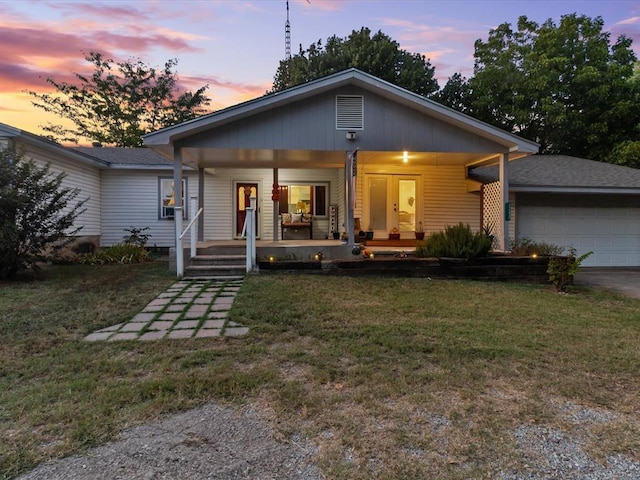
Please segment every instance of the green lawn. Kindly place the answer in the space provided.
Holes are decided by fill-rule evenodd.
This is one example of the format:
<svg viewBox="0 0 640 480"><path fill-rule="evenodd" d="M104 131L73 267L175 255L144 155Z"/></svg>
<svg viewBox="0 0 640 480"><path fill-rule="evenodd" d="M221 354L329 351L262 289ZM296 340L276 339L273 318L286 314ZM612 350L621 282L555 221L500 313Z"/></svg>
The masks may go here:
<svg viewBox="0 0 640 480"><path fill-rule="evenodd" d="M320 446L317 463L331 479L492 478L497 466L523 466L512 432L520 425L542 425L579 434L584 450L598 460L617 452L640 459L640 301L576 287L567 295L558 295L551 286L416 279L379 279L276 274L249 277L244 283L231 312L231 319L252 329L246 337L138 342L91 343L81 341L88 332L129 319L174 280L163 262L131 266L48 266L43 280L0 284L0 432L0 478L12 478L46 459L66 455L107 441L125 427L207 402L258 405L284 439L296 431ZM609 421L577 426L567 419L566 410L579 408L615 413Z"/></svg>

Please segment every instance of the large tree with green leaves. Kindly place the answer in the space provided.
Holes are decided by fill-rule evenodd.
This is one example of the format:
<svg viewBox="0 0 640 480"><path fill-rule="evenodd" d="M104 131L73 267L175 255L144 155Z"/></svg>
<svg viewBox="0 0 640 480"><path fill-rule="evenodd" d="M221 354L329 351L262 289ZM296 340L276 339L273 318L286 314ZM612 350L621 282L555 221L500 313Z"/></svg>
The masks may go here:
<svg viewBox="0 0 640 480"><path fill-rule="evenodd" d="M170 59L161 70L148 66L139 60L119 62L104 57L101 53L92 52L84 58L92 65L94 70L91 76L75 73L76 83L59 82L50 77L46 80L57 92L40 94L32 91L26 92L35 98L33 105L72 123L73 127L51 124L41 126L51 139L60 142L78 143L82 139L119 147L138 147L142 145L142 135L151 131L192 119L206 112L203 108L209 105L210 100L205 94L208 84L195 91L179 92L178 78L174 68L177 64L177 59Z"/></svg>
<svg viewBox="0 0 640 480"><path fill-rule="evenodd" d="M69 239L79 231L81 227L74 227L75 220L82 211L85 200L79 200L80 190L63 186L64 173L53 174L48 165L41 166L26 158L13 148L0 149L0 279L12 278L19 270L35 266L47 247L59 248L65 244L65 239Z"/></svg>
<svg viewBox="0 0 640 480"><path fill-rule="evenodd" d="M439 89L434 77L435 69L423 55L400 49L398 43L380 31L372 35L370 29L363 27L358 31L353 31L346 39L333 36L328 38L323 48L321 41L310 45L306 51L300 48L300 52L291 58L281 61L274 78L273 91L280 91L290 87L330 75L349 68L356 68L411 91L426 96Z"/></svg>
<svg viewBox="0 0 640 480"><path fill-rule="evenodd" d="M474 76L465 82L453 77L445 88L461 88L459 96L445 95L437 99L456 109L461 102L472 116L541 143L541 153L567 154L600 160L610 159L610 152L622 142L639 139L640 111L637 107L639 96L638 81L634 74L635 55L631 47L631 39L621 36L612 44L609 33L603 30L603 19L572 14L563 16L557 26L551 19L540 25L520 16L516 31L507 22L490 31L487 41L476 40Z"/></svg>

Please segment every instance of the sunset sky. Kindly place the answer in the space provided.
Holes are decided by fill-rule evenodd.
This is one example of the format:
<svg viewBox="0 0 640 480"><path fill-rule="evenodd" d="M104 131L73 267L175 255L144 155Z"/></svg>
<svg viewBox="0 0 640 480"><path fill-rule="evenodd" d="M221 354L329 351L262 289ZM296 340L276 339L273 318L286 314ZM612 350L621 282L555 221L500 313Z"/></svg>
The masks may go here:
<svg viewBox="0 0 640 480"><path fill-rule="evenodd" d="M83 57L83 52L98 51L116 60L139 59L152 66L162 67L169 58L178 58L177 70L182 85L191 91L207 83L214 110L260 96L269 89L280 60L284 58L286 9L286 0L110 0L80 1L0 0L0 122L35 133L42 133L38 125L58 121L32 106L24 90L47 92L46 77L73 82L73 72L89 74L93 71ZM344 37L364 26L375 32L381 30L410 52L424 54L435 65L438 82L442 87L449 76L458 71L467 77L472 73L474 42L477 38L486 39L490 29L506 21L515 25L519 16L524 15L539 23L551 18L557 22L561 15L575 13L602 17L613 41L622 33L633 39L634 50L640 57L640 1L614 0L486 0L289 0L292 53L333 35Z"/></svg>

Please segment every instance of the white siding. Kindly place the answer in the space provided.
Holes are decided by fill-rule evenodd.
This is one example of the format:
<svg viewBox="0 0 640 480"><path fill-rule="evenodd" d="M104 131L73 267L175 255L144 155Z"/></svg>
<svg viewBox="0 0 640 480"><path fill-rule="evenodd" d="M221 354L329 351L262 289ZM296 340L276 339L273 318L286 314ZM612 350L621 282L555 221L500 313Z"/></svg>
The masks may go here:
<svg viewBox="0 0 640 480"><path fill-rule="evenodd" d="M422 216L418 221L422 220L424 230L427 234L443 230L445 226L466 223L474 230L480 229L481 201L479 193L468 193L465 177L465 168L461 166L416 166L409 169L395 166L384 166L378 167L370 166L358 168L356 207L354 216L364 218L364 173L371 174L376 173L403 174L415 176L420 176L422 188L422 202L421 206ZM362 224L363 229L367 226Z"/></svg>
<svg viewBox="0 0 640 480"><path fill-rule="evenodd" d="M422 168L424 201L424 212L423 223L425 231L429 233L442 230L448 225L454 225L461 222L469 225L475 231L480 229L480 195L476 193L468 193L464 166L441 166L435 167L429 166Z"/></svg>
<svg viewBox="0 0 640 480"><path fill-rule="evenodd" d="M149 227L150 240L148 246L166 247L174 245L175 228L174 221L169 219L161 219L159 213L159 177L172 177L172 172L165 170L138 171L134 170L104 170L102 176L102 232L101 245L110 245L121 242L125 233L123 229L133 227L140 228ZM186 202L188 203L188 196L197 194L198 188L197 172L185 172L184 176L187 180Z"/></svg>
<svg viewBox="0 0 640 480"><path fill-rule="evenodd" d="M76 201L87 200L84 206L85 211L76 219L74 227L83 227L76 235L101 235L100 219L101 201L100 178L100 170L96 167L58 156L42 150L30 150L26 155L37 163L42 165L49 163L52 174L66 173L66 177L63 179L62 186L70 188L80 188L80 193Z"/></svg>
<svg viewBox="0 0 640 480"><path fill-rule="evenodd" d="M204 198L204 240L226 240L234 238L235 226L234 183L239 182L258 183L258 207L259 211L258 222L258 229L261 239L268 240L273 239L273 203L271 199L271 193L273 181L273 169L229 169L217 168L214 174L209 173L205 174ZM338 180L341 170L331 169L278 169L279 184L284 185L291 182L302 183L329 182L329 204L342 204L340 213L342 216L343 204L339 196L341 191ZM313 225L313 233L315 239L324 239L328 234L328 217L322 218L315 217Z"/></svg>

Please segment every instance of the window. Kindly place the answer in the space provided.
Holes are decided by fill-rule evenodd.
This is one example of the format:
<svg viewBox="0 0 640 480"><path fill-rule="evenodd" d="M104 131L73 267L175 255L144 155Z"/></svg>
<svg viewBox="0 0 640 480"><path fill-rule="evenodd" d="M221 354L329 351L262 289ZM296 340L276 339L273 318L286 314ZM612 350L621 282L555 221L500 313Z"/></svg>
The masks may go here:
<svg viewBox="0 0 640 480"><path fill-rule="evenodd" d="M298 184L280 185L279 210L279 214L288 213L307 213L315 217L326 217L328 210L328 184L324 183L316 184Z"/></svg>
<svg viewBox="0 0 640 480"><path fill-rule="evenodd" d="M173 219L174 217L175 194L173 177L161 177L158 179L159 189L159 219ZM187 206L183 200L188 197L186 196L187 188L187 183L185 178L182 181L182 196L181 194L183 209L183 218L187 218Z"/></svg>

